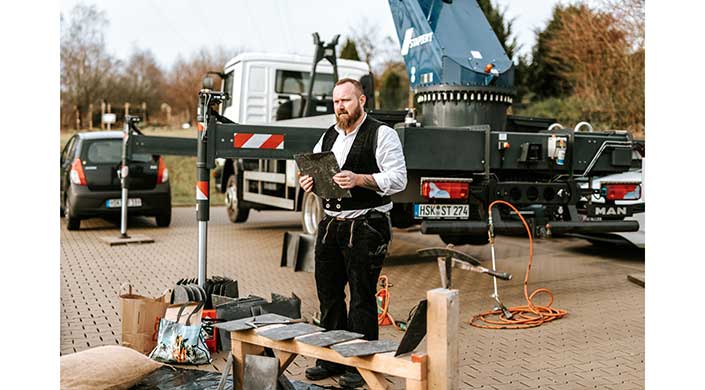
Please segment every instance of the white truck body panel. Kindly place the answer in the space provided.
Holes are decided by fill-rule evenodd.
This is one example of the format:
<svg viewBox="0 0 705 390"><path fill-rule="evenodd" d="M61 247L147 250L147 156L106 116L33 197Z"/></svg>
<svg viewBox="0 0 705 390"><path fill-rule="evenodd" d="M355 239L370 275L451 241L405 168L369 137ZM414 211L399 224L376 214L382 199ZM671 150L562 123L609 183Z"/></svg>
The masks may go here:
<svg viewBox="0 0 705 390"><path fill-rule="evenodd" d="M226 79L222 90L230 94L231 99L224 104L221 111L224 116L235 122L243 124L265 124L275 122L278 106L288 100L304 102L300 99L308 94L308 85L304 83L310 76L312 64L312 57L288 54L258 53L253 52L240 54L229 61L224 68ZM297 207L296 200L287 198L288 188L298 188L298 181L296 175L296 163L292 160L286 160L285 172L278 171L276 160L259 160L259 170L243 172L243 200L294 211ZM337 59L339 78L351 78L359 80L371 71L365 62ZM314 86L314 96L318 85L320 94L332 94L333 66L326 61L320 61L316 68L317 77ZM326 128L336 121L333 114L319 116L291 119L279 122L288 126L313 127ZM261 193L284 183L284 196L280 197Z"/></svg>
<svg viewBox="0 0 705 390"><path fill-rule="evenodd" d="M277 70L302 72L306 75L310 74L312 63L311 57L289 54L255 53L243 53L230 60L223 69L226 75L233 73L233 86L231 92L231 100L223 111L223 115L238 123L256 124L271 123L275 121L277 109L279 105L279 95L292 95L284 93L278 93L275 86L277 74ZM369 73L369 66L363 62L341 59L337 59L339 78L353 78L357 80ZM317 75L332 75L333 67L326 61L321 61L316 68ZM308 91L303 87L301 91L305 95Z"/></svg>

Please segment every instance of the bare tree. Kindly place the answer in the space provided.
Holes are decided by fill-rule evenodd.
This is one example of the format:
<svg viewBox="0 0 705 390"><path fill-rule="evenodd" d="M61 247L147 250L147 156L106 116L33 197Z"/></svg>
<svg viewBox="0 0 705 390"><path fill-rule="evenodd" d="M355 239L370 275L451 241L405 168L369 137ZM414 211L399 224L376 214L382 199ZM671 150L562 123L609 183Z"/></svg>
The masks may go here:
<svg viewBox="0 0 705 390"><path fill-rule="evenodd" d="M619 14L600 9L592 9L584 4L578 6L577 11L563 16L558 33L547 42L549 54L548 59L560 59L572 65L561 68L562 76L572 84L574 96L582 103L582 111L587 118L602 125L632 130L636 135L642 135L644 130L645 110L645 50L643 46L643 36L639 39L639 30L643 30L643 19L639 22L626 23L636 27L626 30L624 20L619 19L622 14L638 14L638 9L644 2L628 0L634 9L621 5Z"/></svg>
<svg viewBox="0 0 705 390"><path fill-rule="evenodd" d="M146 103L147 112L159 112L166 93L166 80L163 71L156 61L151 51L134 48L133 52L120 73L120 85L116 88L120 95L116 100L121 101L135 103Z"/></svg>
<svg viewBox="0 0 705 390"><path fill-rule="evenodd" d="M108 24L105 14L94 5L87 6L79 3L71 11L68 20L61 16L60 60L61 64L60 86L62 107L62 119L66 119L72 116L75 110L79 112L79 126L84 126L82 119L87 112L90 104L103 97L108 88L116 62L106 51L103 30Z"/></svg>
<svg viewBox="0 0 705 390"><path fill-rule="evenodd" d="M197 94L201 87L201 82L207 71L222 71L226 61L233 57L240 49L225 49L222 47L218 47L212 51L204 48L195 53L187 60L182 57L179 57L169 73L167 99L172 109L181 114L181 118L187 122L191 122L195 116L197 104Z"/></svg>
<svg viewBox="0 0 705 390"><path fill-rule="evenodd" d="M392 62L398 62L401 58L398 45L396 45L391 37L382 37L379 26L371 22L366 18L362 18L355 26L351 35L352 40L354 41L361 60L367 63L375 74L381 74L386 69L388 64Z"/></svg>

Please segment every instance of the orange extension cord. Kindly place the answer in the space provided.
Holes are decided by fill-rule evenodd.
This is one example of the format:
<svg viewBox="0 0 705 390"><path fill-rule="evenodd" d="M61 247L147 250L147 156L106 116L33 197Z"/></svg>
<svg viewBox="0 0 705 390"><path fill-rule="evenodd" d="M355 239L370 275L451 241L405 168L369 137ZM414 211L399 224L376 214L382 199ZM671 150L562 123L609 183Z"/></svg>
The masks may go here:
<svg viewBox="0 0 705 390"><path fill-rule="evenodd" d="M508 319L504 317L501 310L487 311L474 316L469 323L475 327L489 329L525 329L539 326L546 322L561 318L569 312L565 310L553 308L551 306L554 300L553 292L546 288L538 288L528 295L528 280L529 274L533 260L533 240L531 232L525 220L519 211L511 204L505 201L497 200L488 205L488 215L491 215L491 210L494 205L499 203L507 206L514 210L521 220L528 234L530 247L529 254L529 258L523 284L524 296L528 304L524 306L518 306L507 308L512 314L512 319ZM546 306L536 305L532 302L534 298L541 293L548 295L549 301ZM490 237L491 243L494 246L494 237ZM496 315L496 319L491 317Z"/></svg>
<svg viewBox="0 0 705 390"><path fill-rule="evenodd" d="M378 325L387 325L391 323L396 329L403 331L402 326L407 325L404 323L395 321L394 319L388 311L390 302L390 298L388 277L385 275L380 275L378 281L382 288L376 293L376 297L378 312Z"/></svg>

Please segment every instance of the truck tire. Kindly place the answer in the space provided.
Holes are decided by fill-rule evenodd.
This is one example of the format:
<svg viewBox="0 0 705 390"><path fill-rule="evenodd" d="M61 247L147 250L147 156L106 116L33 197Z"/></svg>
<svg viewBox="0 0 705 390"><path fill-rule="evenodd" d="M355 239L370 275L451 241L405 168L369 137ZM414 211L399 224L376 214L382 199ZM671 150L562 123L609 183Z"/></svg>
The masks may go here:
<svg viewBox="0 0 705 390"><path fill-rule="evenodd" d="M229 176L226 186L225 195L225 204L229 220L233 223L240 223L244 222L248 219L250 210L249 208L244 208L239 206L238 189L238 185L243 182L238 180L237 173Z"/></svg>
<svg viewBox="0 0 705 390"><path fill-rule="evenodd" d="M73 231L80 229L80 218L73 216L71 208L68 194L67 194L64 201L64 217L67 223L67 230Z"/></svg>
<svg viewBox="0 0 705 390"><path fill-rule="evenodd" d="M316 234L319 222L323 219L324 214L321 199L316 196L313 192L305 192L302 201L302 226L304 233L314 235Z"/></svg>
<svg viewBox="0 0 705 390"><path fill-rule="evenodd" d="M170 224L172 215L171 210L170 208L169 210L161 214L155 215L156 225L159 227L168 227Z"/></svg>
<svg viewBox="0 0 705 390"><path fill-rule="evenodd" d="M489 243L487 235L467 235L463 236L459 235L439 235L441 239L445 244L462 245L485 245Z"/></svg>

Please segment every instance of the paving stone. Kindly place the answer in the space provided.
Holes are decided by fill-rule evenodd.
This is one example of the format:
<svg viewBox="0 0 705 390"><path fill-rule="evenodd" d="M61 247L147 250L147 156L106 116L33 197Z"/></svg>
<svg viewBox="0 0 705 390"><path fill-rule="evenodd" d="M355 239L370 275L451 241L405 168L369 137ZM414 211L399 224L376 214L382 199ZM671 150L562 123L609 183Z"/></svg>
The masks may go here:
<svg viewBox="0 0 705 390"><path fill-rule="evenodd" d="M566 317L533 329L513 331L478 329L467 324L473 315L492 308L492 280L484 275L460 271L454 274L454 287L460 289L460 377L462 389L511 389L534 388L563 390L593 388L644 389L644 290L627 281L626 274L644 272L643 252L598 249L581 239L563 238L559 240L536 240L534 262L529 282L529 292L540 287L551 288L555 297L554 306L570 311ZM111 247L100 240L101 236L117 235L120 227L100 219L84 220L80 231L67 231L62 220L60 266L60 355L74 353L93 346L119 344L121 331L119 295L125 282L131 283L136 294L158 296L180 279L197 277L197 226L192 207L174 209L170 228L156 228L152 218L133 218L128 225L128 232L146 235L154 239L155 243ZM231 224L223 207L212 207L208 241L208 275L227 276L237 280L241 293L268 297L271 292L289 295L293 292L302 299L302 315L308 319L318 308L313 274L293 271L279 266L284 231L301 229L298 213L262 211L251 215L247 224ZM397 319L405 319L412 307L431 289L439 286L437 265L432 261L421 261L415 256L416 249L443 245L439 237L395 229L391 250L382 270L392 284L390 313ZM528 250L527 240L522 237L498 237L495 247L499 269L515 274L514 280L500 283L500 293L506 306L526 305L522 287ZM314 364L315 360L298 356L286 371L290 378L305 381L304 369ZM458 249L485 261L491 259L489 246L459 246ZM196 368L221 372L228 355L220 352L213 355L213 363ZM390 327L381 327L380 338L399 341L402 333ZM404 389L404 380L389 377L392 389ZM335 386L335 380L329 379L316 384Z"/></svg>

